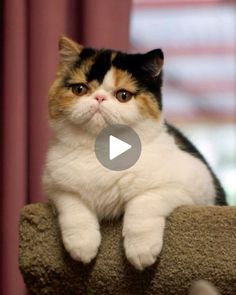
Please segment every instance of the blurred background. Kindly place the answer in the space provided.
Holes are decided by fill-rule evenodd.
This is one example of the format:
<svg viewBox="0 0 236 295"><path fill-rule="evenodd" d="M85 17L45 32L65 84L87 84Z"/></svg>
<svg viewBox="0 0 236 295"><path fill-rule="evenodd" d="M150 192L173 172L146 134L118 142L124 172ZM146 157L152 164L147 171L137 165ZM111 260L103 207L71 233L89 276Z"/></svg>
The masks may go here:
<svg viewBox="0 0 236 295"><path fill-rule="evenodd" d="M175 124L188 135L206 157L220 179L227 193L228 203L236 204L236 119L236 17L235 2L231 1L204 0L200 1L176 0L133 0L133 8L131 13L130 36L131 51L145 51L151 48L162 47L165 53L164 84L163 92L164 96L164 106L167 119Z"/></svg>
<svg viewBox="0 0 236 295"><path fill-rule="evenodd" d="M224 0L75 0L5 0L0 2L1 44L0 52L1 64L1 128L0 132L1 142L1 181L0 216L1 220L0 237L0 259L1 263L0 276L0 293L6 295L22 295L26 294L22 279L18 269L18 229L19 213L24 204L45 201L41 188L41 173L50 134L47 122L47 95L48 89L54 78L57 61L57 44L59 36L64 34L87 46L112 48L133 52L143 52L159 47L163 49L165 56L164 79L164 109L167 119L185 132L188 136L204 154L220 179L227 193L228 202L232 205L236 205L236 26L236 2Z"/></svg>

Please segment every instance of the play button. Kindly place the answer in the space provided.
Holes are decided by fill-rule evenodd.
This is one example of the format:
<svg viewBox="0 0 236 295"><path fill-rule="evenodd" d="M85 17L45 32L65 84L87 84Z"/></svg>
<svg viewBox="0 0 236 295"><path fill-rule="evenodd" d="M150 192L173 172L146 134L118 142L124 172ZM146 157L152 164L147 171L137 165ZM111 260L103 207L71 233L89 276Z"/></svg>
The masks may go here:
<svg viewBox="0 0 236 295"><path fill-rule="evenodd" d="M131 148L132 146L121 140L111 135L109 137L109 159L112 160L118 156L122 154Z"/></svg>
<svg viewBox="0 0 236 295"><path fill-rule="evenodd" d="M136 132L131 128L125 125L116 124L103 129L97 137L95 144L95 153L97 158L102 165L111 170L119 171L127 169L134 165L137 161L140 156L141 152L141 143L139 138Z"/></svg>

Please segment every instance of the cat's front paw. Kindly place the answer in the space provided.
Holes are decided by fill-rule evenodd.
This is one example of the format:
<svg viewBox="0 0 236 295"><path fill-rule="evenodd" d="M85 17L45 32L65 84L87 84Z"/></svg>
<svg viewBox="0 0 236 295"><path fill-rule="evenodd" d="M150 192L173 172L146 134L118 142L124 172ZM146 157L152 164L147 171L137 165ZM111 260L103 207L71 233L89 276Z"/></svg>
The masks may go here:
<svg viewBox="0 0 236 295"><path fill-rule="evenodd" d="M162 237L161 237L155 232L150 232L148 233L139 233L141 234L135 233L131 233L124 236L124 245L126 256L129 261L136 269L141 270L155 263L157 257L161 251L163 242Z"/></svg>
<svg viewBox="0 0 236 295"><path fill-rule="evenodd" d="M101 240L101 235L99 231L100 230L92 230L88 231L79 230L75 231L70 231L64 232L62 233L63 241L65 248L69 253L72 258L77 261L80 261L86 264L91 262L91 260L95 258L97 254L98 250Z"/></svg>

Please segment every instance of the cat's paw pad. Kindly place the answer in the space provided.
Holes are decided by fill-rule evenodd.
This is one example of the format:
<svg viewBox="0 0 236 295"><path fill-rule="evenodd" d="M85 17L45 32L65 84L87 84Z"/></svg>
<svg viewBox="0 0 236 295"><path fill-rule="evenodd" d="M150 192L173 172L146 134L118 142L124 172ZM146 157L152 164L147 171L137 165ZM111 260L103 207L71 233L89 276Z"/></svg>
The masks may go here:
<svg viewBox="0 0 236 295"><path fill-rule="evenodd" d="M64 233L63 236L63 241L65 248L69 253L72 258L77 261L80 261L86 264L91 262L91 260L95 258L97 254L98 250L101 240L101 235L99 231L98 230L94 230L94 231L87 232L79 231L75 233L72 234L68 233Z"/></svg>
<svg viewBox="0 0 236 295"><path fill-rule="evenodd" d="M162 243L162 239L158 239L158 237L157 236L141 237L132 237L126 236L124 240L124 244L126 256L129 261L136 269L141 270L155 263L157 257L161 251L163 242Z"/></svg>

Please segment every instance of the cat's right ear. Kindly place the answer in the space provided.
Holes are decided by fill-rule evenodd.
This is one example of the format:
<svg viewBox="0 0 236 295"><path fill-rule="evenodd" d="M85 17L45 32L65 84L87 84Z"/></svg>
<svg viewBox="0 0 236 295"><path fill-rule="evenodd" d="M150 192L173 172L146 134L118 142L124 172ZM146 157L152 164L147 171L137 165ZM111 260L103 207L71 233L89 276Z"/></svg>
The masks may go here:
<svg viewBox="0 0 236 295"><path fill-rule="evenodd" d="M161 49L153 49L155 50L150 51L143 55L143 68L147 70L151 75L153 77L157 77L160 73L162 69L164 62L164 55Z"/></svg>
<svg viewBox="0 0 236 295"><path fill-rule="evenodd" d="M58 45L59 49L60 63L62 65L70 64L74 62L78 59L78 55L79 55L83 48L83 46L79 44L64 36L63 36L61 37L60 37Z"/></svg>

